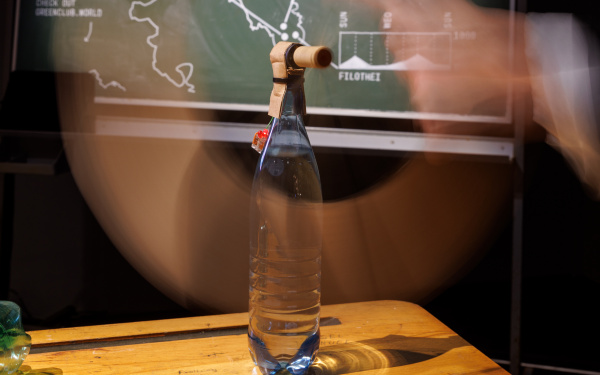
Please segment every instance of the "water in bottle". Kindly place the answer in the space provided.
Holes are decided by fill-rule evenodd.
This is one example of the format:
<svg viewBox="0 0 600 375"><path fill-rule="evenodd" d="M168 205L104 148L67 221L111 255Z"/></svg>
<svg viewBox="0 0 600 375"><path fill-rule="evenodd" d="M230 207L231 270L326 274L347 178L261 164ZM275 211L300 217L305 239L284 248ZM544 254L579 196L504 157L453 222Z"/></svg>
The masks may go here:
<svg viewBox="0 0 600 375"><path fill-rule="evenodd" d="M251 202L250 290L249 348L254 361L264 374L275 374L284 369L295 375L303 374L315 358L319 345L319 329L322 211L322 198L320 180L317 164L304 125L302 113L296 97L301 94L301 82L289 87L284 100L284 108L280 120L275 118L255 173Z"/></svg>

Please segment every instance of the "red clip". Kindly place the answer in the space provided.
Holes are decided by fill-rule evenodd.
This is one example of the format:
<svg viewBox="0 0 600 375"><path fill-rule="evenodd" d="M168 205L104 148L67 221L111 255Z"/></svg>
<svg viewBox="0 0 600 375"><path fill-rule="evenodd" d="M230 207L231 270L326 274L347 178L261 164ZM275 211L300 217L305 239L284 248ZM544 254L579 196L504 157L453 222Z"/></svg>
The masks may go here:
<svg viewBox="0 0 600 375"><path fill-rule="evenodd" d="M269 129L264 129L255 133L253 139L252 144L252 148L258 152L259 153L261 153L263 149L269 134Z"/></svg>

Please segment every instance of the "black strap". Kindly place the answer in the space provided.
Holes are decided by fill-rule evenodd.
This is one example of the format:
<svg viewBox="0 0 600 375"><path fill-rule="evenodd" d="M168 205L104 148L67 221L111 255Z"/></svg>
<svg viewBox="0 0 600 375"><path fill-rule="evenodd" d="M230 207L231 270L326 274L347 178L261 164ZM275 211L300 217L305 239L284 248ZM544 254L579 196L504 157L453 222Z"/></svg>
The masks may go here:
<svg viewBox="0 0 600 375"><path fill-rule="evenodd" d="M273 78L273 82L276 83L290 84L295 83L301 83L304 81L304 77L301 75L290 75L286 78Z"/></svg>

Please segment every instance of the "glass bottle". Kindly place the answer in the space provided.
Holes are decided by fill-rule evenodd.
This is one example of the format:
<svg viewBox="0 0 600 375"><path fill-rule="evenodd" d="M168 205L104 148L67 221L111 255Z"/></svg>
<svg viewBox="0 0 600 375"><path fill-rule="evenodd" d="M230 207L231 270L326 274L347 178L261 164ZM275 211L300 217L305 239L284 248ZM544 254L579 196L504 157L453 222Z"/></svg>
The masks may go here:
<svg viewBox="0 0 600 375"><path fill-rule="evenodd" d="M18 370L29 353L31 345L31 336L24 331L21 318L21 311L18 305L10 301L0 301L0 374L7 374L20 373Z"/></svg>
<svg viewBox="0 0 600 375"><path fill-rule="evenodd" d="M287 87L284 97L280 118L274 118L255 173L251 196L249 316L249 347L253 360L263 374L288 373L302 375L314 360L319 347L320 282L321 275L322 196L319 172L313 151L304 125L305 103L302 71L297 74L291 74L286 81Z"/></svg>

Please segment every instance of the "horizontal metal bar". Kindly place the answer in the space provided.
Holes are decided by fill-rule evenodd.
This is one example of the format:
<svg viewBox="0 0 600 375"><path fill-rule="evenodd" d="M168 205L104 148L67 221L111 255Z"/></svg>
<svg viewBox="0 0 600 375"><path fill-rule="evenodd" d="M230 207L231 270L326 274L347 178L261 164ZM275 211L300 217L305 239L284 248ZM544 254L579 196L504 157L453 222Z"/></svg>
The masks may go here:
<svg viewBox="0 0 600 375"><path fill-rule="evenodd" d="M398 151L419 152L435 152L467 155L496 156L506 157L511 160L513 156L513 144L511 139L506 138L476 137L444 135L433 135L420 133L406 132L359 130L320 128L308 128L312 146L352 148L357 149L364 149Z"/></svg>
<svg viewBox="0 0 600 375"><path fill-rule="evenodd" d="M422 112L412 111L388 111L360 109L321 107L307 106L307 113L318 115L332 115L377 118L412 119L420 119L454 121L476 123L489 123L510 124L512 118L511 109L512 108L508 107L506 113L502 115L465 115L449 113ZM94 97L94 102L98 104L110 105L152 107L205 109L211 110L244 111L266 113L268 112L268 105L261 104L224 103L169 100L120 98L102 97Z"/></svg>
<svg viewBox="0 0 600 375"><path fill-rule="evenodd" d="M435 152L468 155L491 156L505 157L512 161L514 152L513 141L509 138L503 138L472 136L432 135L420 133L371 130L355 130L347 129L306 127L313 147L320 147L417 152ZM250 143L255 132L263 128L263 125L237 123L196 121L151 119L101 116L96 119L95 129L96 134L105 135L158 138L177 139L190 139L233 142Z"/></svg>

